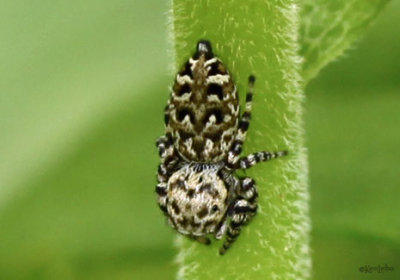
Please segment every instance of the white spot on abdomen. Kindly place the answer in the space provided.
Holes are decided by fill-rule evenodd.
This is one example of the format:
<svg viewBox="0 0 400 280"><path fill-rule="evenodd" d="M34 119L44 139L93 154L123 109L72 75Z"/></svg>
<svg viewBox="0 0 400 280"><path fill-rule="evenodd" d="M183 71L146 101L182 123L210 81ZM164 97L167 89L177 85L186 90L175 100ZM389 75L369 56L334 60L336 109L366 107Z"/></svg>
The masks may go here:
<svg viewBox="0 0 400 280"><path fill-rule="evenodd" d="M230 78L230 76L228 75L224 75L219 74L215 75L207 77L206 82L207 84L214 83L221 85L223 85L225 83L229 82Z"/></svg>

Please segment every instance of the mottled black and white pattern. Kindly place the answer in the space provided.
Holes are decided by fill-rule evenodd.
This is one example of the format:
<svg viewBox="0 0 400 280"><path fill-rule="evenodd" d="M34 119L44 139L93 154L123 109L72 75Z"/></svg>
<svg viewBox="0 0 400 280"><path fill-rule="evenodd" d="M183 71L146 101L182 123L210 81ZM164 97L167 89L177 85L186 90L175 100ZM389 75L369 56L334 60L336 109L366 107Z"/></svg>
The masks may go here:
<svg viewBox="0 0 400 280"><path fill-rule="evenodd" d="M197 162L217 162L222 160L232 144L237 128L239 112L239 105L236 87L222 62L212 54L209 42L201 42L195 56L188 60L176 77L171 96L165 111L166 130L174 139L174 144L176 149L185 160Z"/></svg>
<svg viewBox="0 0 400 280"><path fill-rule="evenodd" d="M172 92L164 113L166 133L156 141L161 161L158 170L158 182L156 189L160 208L168 218L169 224L179 232L203 243L210 243L209 235L219 239L226 235L226 239L219 253L224 254L240 233L241 226L245 224L256 214L258 194L254 180L247 177L239 178L233 174L235 170L249 168L257 163L286 155L287 151L275 152L259 152L244 157L240 157L251 117L254 76L249 76L249 91L246 96L246 102L243 114L239 117L239 102L237 90L231 76L220 59L214 56L210 42L202 39L197 45L195 53L184 65L176 76Z"/></svg>

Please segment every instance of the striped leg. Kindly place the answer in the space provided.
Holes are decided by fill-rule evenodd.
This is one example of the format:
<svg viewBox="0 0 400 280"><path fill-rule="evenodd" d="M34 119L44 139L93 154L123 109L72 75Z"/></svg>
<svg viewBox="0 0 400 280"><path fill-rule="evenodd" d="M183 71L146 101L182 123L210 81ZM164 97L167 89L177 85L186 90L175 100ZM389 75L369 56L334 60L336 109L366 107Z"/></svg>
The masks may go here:
<svg viewBox="0 0 400 280"><path fill-rule="evenodd" d="M288 151L270 152L261 151L263 152L254 153L247 156L239 159L238 164L240 169L247 169L251 167L260 162L268 161L272 159L284 156L288 154Z"/></svg>
<svg viewBox="0 0 400 280"><path fill-rule="evenodd" d="M245 140L250 123L252 106L253 90L255 81L255 77L251 75L248 79L248 92L246 96L246 102L245 109L238 124L238 130L236 135L235 140L228 155L228 167L234 167L237 163L239 159L239 156L242 150L242 146Z"/></svg>
<svg viewBox="0 0 400 280"><path fill-rule="evenodd" d="M158 183L155 190L157 194L157 201L160 208L164 214L167 214L167 185L168 179L166 167L162 164L160 164L158 170L158 176L157 174Z"/></svg>
<svg viewBox="0 0 400 280"><path fill-rule="evenodd" d="M230 214L231 220L226 233L226 239L223 245L220 249L219 253L222 255L227 251L240 234L241 227L247 223L256 214L257 208L257 199L258 195L254 180L250 178L245 178L241 180L241 185L237 192L240 199L235 201Z"/></svg>
<svg viewBox="0 0 400 280"><path fill-rule="evenodd" d="M177 156L174 148L172 142L168 136L163 136L158 139L156 143L161 159L161 163L158 168L157 179L158 183L155 190L158 196L158 204L161 210L167 215L167 206L166 208L167 200L167 185L168 179L171 174L173 169L177 162L179 158Z"/></svg>
<svg viewBox="0 0 400 280"><path fill-rule="evenodd" d="M174 153L174 149L172 140L170 136L168 135L163 135L165 136L161 136L156 142L156 145L158 149L160 158L161 158L162 162L164 162L169 158L173 157Z"/></svg>
<svg viewBox="0 0 400 280"><path fill-rule="evenodd" d="M175 167L179 160L179 156L174 147L172 137L168 134L164 136L162 136L158 139L156 143L159 153L160 159L161 157L161 162L167 170L168 177L170 175L171 171Z"/></svg>

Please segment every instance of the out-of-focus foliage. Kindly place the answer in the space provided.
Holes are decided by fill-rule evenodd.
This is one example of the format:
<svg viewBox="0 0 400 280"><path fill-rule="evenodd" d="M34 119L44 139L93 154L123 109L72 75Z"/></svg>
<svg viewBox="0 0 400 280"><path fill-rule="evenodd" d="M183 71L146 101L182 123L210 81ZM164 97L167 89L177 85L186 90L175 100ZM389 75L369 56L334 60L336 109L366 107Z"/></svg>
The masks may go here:
<svg viewBox="0 0 400 280"><path fill-rule="evenodd" d="M317 75L320 70L333 60L339 56L353 44L356 39L359 39L365 30L381 11L390 0L316 0L301 0L301 31L300 29L301 53L304 57L303 74L303 78L306 83Z"/></svg>
<svg viewBox="0 0 400 280"><path fill-rule="evenodd" d="M168 92L165 22L166 4L162 1L115 1L109 2L87 1L46 1L39 4L27 1L6 1L0 5L0 47L0 125L1 129L0 146L0 279L133 279L154 279L159 273L170 279L174 274L172 263L172 232L166 226L154 198L155 173L158 161L154 142L162 131L162 112Z"/></svg>
<svg viewBox="0 0 400 280"><path fill-rule="evenodd" d="M400 37L395 27L400 15L400 1L391 2L367 32L365 36L347 56L322 71L320 76L312 82L307 90L306 115L306 127L310 159L311 205L311 217L313 222L312 247L314 251L313 266L315 279L365 279L369 274L359 272L360 266L370 265L371 267L386 264L394 268L394 272L374 273L369 276L375 279L400 279L400 221L397 217L398 202L400 201L400 181L398 163L400 153L397 147L400 140L400 112Z"/></svg>
<svg viewBox="0 0 400 280"><path fill-rule="evenodd" d="M40 5L30 1L3 1L0 5L0 215L0 279L174 279L172 232L165 224L154 198L154 175L157 163L154 141L162 131L162 110L168 95L168 86L172 76L167 74L165 6L164 1L83 1L41 1ZM348 56L324 70L308 89L306 125L310 161L313 231L313 263L315 279L365 279L366 275L358 271L361 265L393 265L396 271L378 275L383 279L399 279L400 250L398 209L399 193L398 160L400 91L399 74L400 43L397 27L400 5L394 0L386 8L366 36Z"/></svg>

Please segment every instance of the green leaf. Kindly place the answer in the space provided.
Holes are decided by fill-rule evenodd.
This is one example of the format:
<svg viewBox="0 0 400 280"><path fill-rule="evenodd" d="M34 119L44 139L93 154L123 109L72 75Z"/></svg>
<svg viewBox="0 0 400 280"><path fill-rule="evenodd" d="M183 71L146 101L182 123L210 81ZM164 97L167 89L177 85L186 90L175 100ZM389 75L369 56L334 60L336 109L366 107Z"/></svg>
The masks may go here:
<svg viewBox="0 0 400 280"><path fill-rule="evenodd" d="M310 258L308 246L309 221L308 216L307 164L303 138L302 110L303 94L300 81L300 59L297 54L298 8L295 2L287 0L270 2L256 1L194 1L174 0L172 8L172 35L176 56L175 66L179 67L192 54L198 39L209 39L212 43L216 54L224 61L237 83L242 101L246 91L247 79L250 74L255 74L256 80L252 123L245 146L244 154L265 150L289 150L290 156L254 167L245 174L254 178L258 184L260 211L251 223L243 229L238 239L229 251L222 257L218 255L218 249L223 243L214 241L210 247L179 237L178 241L180 269L178 275L178 279L306 279L310 273Z"/></svg>
<svg viewBox="0 0 400 280"><path fill-rule="evenodd" d="M301 28L300 32L301 44L301 53L304 58L303 72L302 74L303 78L306 83L315 77L322 68L342 54L362 35L371 22L380 12L390 0L321 0L317 1L313 0L302 0L301 21Z"/></svg>

